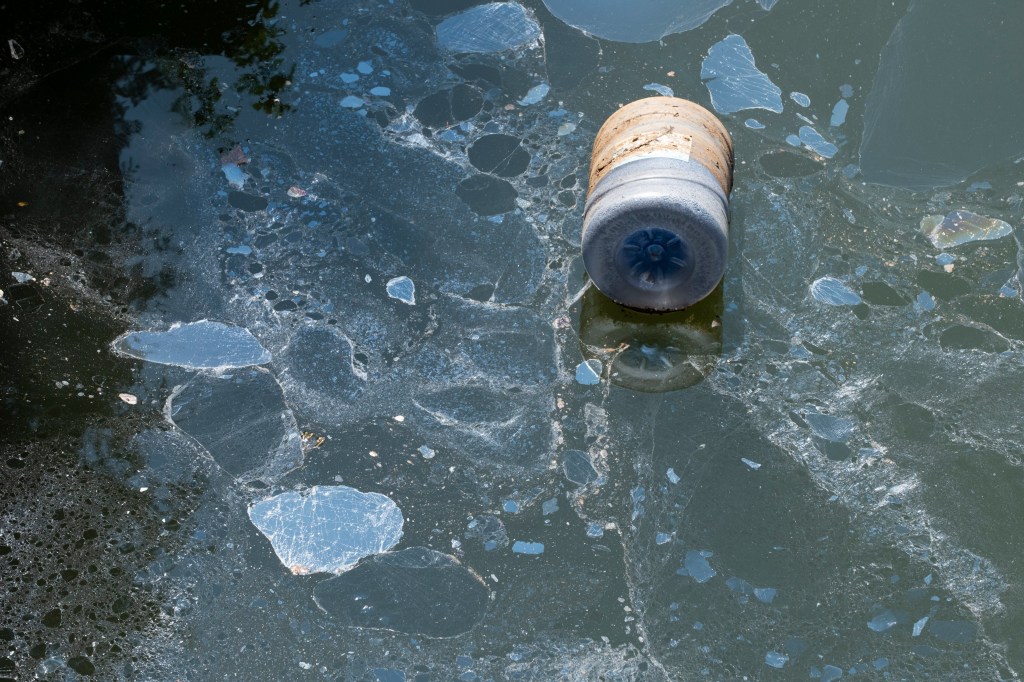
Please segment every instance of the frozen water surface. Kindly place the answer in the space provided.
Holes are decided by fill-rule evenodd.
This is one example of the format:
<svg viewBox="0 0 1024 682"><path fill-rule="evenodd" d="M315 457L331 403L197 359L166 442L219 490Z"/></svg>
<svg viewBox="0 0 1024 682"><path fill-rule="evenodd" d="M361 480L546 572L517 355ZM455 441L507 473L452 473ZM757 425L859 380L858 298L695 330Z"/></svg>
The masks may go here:
<svg viewBox="0 0 1024 682"><path fill-rule="evenodd" d="M10 22L25 56L4 62L0 239L3 427L0 568L11 585L0 608L1 676L116 679L378 679L667 680L766 678L1016 679L1024 665L1016 624L1024 615L1018 401L1024 333L1017 240L1005 238L951 246L952 260L917 230L921 216L963 209L1017 226L1022 204L1013 121L1021 118L1013 83L1020 18L1005 7L900 1L732 3L698 26L717 3L671 3L643 46L611 42L565 25L538 3L501 8L513 19L454 34L498 51L458 51L439 42L438 27L481 4L430 0L246 3L224 0L147 23L109 8L82 16L72 3L41 4ZM595 301L579 262L579 232L592 139L603 118L654 82L706 105L767 109L724 118L737 150L727 277L706 307L639 320ZM917 193L875 183L905 174L965 178L944 191ZM584 19L630 30L644 7L583 5ZM284 562L247 512L274 503ZM347 532L362 538L336 566L305 576ZM127 330L144 335L135 353L158 351L178 365L126 359ZM113 46L97 52L55 26L86 26ZM398 276L415 283L415 306L389 296L387 283ZM837 148L832 164L807 148L809 126ZM310 501L342 485L354 491L345 505ZM177 321L207 319L184 339L162 333ZM839 95L850 104L842 127L828 116ZM717 76L699 89L702 57ZM680 20L695 28L657 41ZM807 94L809 109L787 98L795 88ZM922 54L943 68L913 66Z"/></svg>
<svg viewBox="0 0 1024 682"><path fill-rule="evenodd" d="M736 34L730 34L710 48L706 57L702 63L700 75L709 91L714 109L723 115L750 109L765 109L778 113L783 111L781 89L773 83L766 74L756 68L754 56L744 38Z"/></svg>
<svg viewBox="0 0 1024 682"><path fill-rule="evenodd" d="M307 491L289 491L252 504L248 511L250 520L267 538L284 566L294 574L301 575L320 572L341 573L352 568L361 558L391 549L401 539L404 520L401 511L391 499L378 493L365 493L346 486L316 486Z"/></svg>
<svg viewBox="0 0 1024 682"><path fill-rule="evenodd" d="M518 47L536 40L541 36L540 27L523 6L514 2L503 2L479 5L443 20L436 28L439 45L455 52L480 53L500 52Z"/></svg>
<svg viewBox="0 0 1024 682"><path fill-rule="evenodd" d="M192 369L224 369L266 364L271 361L271 355L247 329L209 320L202 320L191 323L176 323L165 331L144 331L130 332L119 337L111 344L114 350L124 355L154 363L177 366Z"/></svg>

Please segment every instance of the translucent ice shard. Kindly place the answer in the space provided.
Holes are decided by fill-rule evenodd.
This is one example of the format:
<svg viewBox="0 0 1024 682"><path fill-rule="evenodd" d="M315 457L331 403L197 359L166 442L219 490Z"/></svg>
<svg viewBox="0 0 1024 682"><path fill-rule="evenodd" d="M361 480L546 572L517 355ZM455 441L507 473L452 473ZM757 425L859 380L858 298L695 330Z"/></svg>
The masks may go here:
<svg viewBox="0 0 1024 682"><path fill-rule="evenodd" d="M757 0L761 7L767 11L770 11L774 7L778 0Z"/></svg>
<svg viewBox="0 0 1024 682"><path fill-rule="evenodd" d="M598 475L594 467L588 454L578 450L567 450L564 455L562 461L563 473L568 480L579 485L586 485L597 479Z"/></svg>
<svg viewBox="0 0 1024 682"><path fill-rule="evenodd" d="M445 19L437 26L436 33L438 41L441 46L454 52L475 53L486 53L499 52L517 47L537 40L541 34L540 27L523 6L514 2L504 2L480 5Z"/></svg>
<svg viewBox="0 0 1024 682"><path fill-rule="evenodd" d="M803 93L799 92L791 92L789 96L791 100L800 106L805 108L810 106L811 101L809 96Z"/></svg>
<svg viewBox="0 0 1024 682"><path fill-rule="evenodd" d="M687 31L702 25L719 9L730 4L732 0L635 0L626 5L618 0L544 0L545 4L554 15L569 25L601 38L624 42L641 43L655 41L671 34Z"/></svg>
<svg viewBox="0 0 1024 682"><path fill-rule="evenodd" d="M858 305L862 300L860 295L853 291L839 280L832 277L823 277L814 281L810 287L811 294L815 300L828 305L837 306Z"/></svg>
<svg viewBox="0 0 1024 682"><path fill-rule="evenodd" d="M674 92L672 88L658 83L649 83L642 88L645 90L655 92L663 96L670 97L674 96Z"/></svg>
<svg viewBox="0 0 1024 682"><path fill-rule="evenodd" d="M518 103L523 106L527 106L539 103L547 95L550 90L550 86L546 83L541 83L530 88L527 93L522 99L518 100Z"/></svg>
<svg viewBox="0 0 1024 682"><path fill-rule="evenodd" d="M193 369L220 369L237 368L265 364L271 361L272 356L247 329L208 320L202 320L197 322L173 324L167 331L147 331L129 332L117 338L112 344L112 349L120 354L154 363L178 366Z"/></svg>
<svg viewBox="0 0 1024 682"><path fill-rule="evenodd" d="M247 177L240 167L234 163L229 163L222 166L222 170L227 180L230 187L234 189L239 190L243 188Z"/></svg>
<svg viewBox="0 0 1024 682"><path fill-rule="evenodd" d="M752 52L742 35L730 34L710 48L708 55L702 63L701 76L708 88L713 106L718 113L726 114L748 109L765 109L778 113L783 111L781 89L772 82L767 75L757 69Z"/></svg>
<svg viewBox="0 0 1024 682"><path fill-rule="evenodd" d="M409 305L415 305L415 286L413 281L409 278L405 276L400 276L389 280L386 284L386 290L389 296Z"/></svg>
<svg viewBox="0 0 1024 682"><path fill-rule="evenodd" d="M581 363L577 366L576 373L576 381L581 384L586 385L595 385L600 383L601 374L603 370L603 366L600 360L592 359Z"/></svg>
<svg viewBox="0 0 1024 682"><path fill-rule="evenodd" d="M378 493L364 493L346 486L316 486L304 492L289 491L251 505L248 511L250 520L270 541L276 554L285 566L295 574L305 574L321 572L341 573L350 569L363 557L387 551L401 539L404 520L401 511L391 499Z"/></svg>
<svg viewBox="0 0 1024 682"><path fill-rule="evenodd" d="M771 651L766 654L765 659L765 663L771 667L780 669L783 668L789 659L788 655L779 652Z"/></svg>
<svg viewBox="0 0 1024 682"><path fill-rule="evenodd" d="M837 127L842 126L845 122L849 107L847 100L841 99L834 105L830 119L830 127Z"/></svg>
<svg viewBox="0 0 1024 682"><path fill-rule="evenodd" d="M514 553L530 555L541 555L544 551L544 544L539 542L516 541L513 545L512 550Z"/></svg>
<svg viewBox="0 0 1024 682"><path fill-rule="evenodd" d="M677 570L678 575L688 575L698 583L703 583L707 582L717 574L716 570L710 566L708 560L714 553L704 550L688 550L684 558L683 567Z"/></svg>
<svg viewBox="0 0 1024 682"><path fill-rule="evenodd" d="M272 374L260 367L235 371L221 376L200 375L185 385L176 388L167 402L166 415L175 425L202 445L225 471L236 477L247 476L252 478L271 479L299 466L303 460L300 436L293 414L286 404L280 386Z"/></svg>
<svg viewBox="0 0 1024 682"><path fill-rule="evenodd" d="M345 574L319 583L313 591L317 606L346 626L384 629L433 637L451 637L470 631L486 614L489 593L482 579L451 556L423 547L414 547L402 551L375 555Z"/></svg>
<svg viewBox="0 0 1024 682"><path fill-rule="evenodd" d="M812 127L806 125L799 128L799 140L804 145L820 156L826 158L830 158L838 152L838 148L833 143L829 142L816 130Z"/></svg>
<svg viewBox="0 0 1024 682"><path fill-rule="evenodd" d="M1012 227L1004 221L975 214L965 210L955 210L945 216L937 215L927 215L921 221L920 230L936 248L944 249L975 241L998 239L1012 234Z"/></svg>

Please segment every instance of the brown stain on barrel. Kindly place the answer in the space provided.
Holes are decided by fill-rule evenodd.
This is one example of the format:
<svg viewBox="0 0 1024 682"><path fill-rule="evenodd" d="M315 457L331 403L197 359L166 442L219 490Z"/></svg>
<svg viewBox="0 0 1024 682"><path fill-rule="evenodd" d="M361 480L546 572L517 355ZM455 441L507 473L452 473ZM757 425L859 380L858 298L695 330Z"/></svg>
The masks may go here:
<svg viewBox="0 0 1024 682"><path fill-rule="evenodd" d="M722 123L708 110L693 102L675 97L651 97L632 102L620 108L607 119L598 132L594 144L591 160L588 195L593 191L599 181L614 167L636 156L663 153L675 155L683 154L704 166L717 179L726 195L731 191L734 156L732 139Z"/></svg>

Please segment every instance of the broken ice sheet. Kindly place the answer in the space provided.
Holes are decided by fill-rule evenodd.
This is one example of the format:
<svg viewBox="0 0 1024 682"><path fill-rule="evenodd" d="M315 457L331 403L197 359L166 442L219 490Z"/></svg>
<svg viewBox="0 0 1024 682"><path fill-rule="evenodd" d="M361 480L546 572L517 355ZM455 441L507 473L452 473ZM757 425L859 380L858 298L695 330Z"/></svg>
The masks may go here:
<svg viewBox="0 0 1024 682"><path fill-rule="evenodd" d="M401 276L390 279L386 284L386 290L389 296L402 302L408 305L415 305L415 286L413 281L407 276Z"/></svg>
<svg viewBox="0 0 1024 682"><path fill-rule="evenodd" d="M314 590L314 600L320 608L342 624L353 627L378 628L431 637L453 637L471 630L485 615L490 594L482 579L451 556L423 547L414 547L402 551L376 555L364 561L347 573L319 583Z"/></svg>
<svg viewBox="0 0 1024 682"><path fill-rule="evenodd" d="M862 302L860 295L853 291L839 280L832 277L823 277L814 281L810 287L811 296L819 302L834 306L849 306L856 305Z"/></svg>
<svg viewBox="0 0 1024 682"><path fill-rule="evenodd" d="M177 366L193 369L219 369L238 368L269 363L273 357L247 329L208 320L202 320L191 323L176 323L165 331L145 331L129 332L115 339L111 345L113 350L120 354L154 363Z"/></svg>
<svg viewBox="0 0 1024 682"><path fill-rule="evenodd" d="M998 239L1012 234L1012 227L1004 221L979 215L965 210L955 210L945 216L937 215L928 215L921 220L920 227L921 231L937 249L945 249L971 242Z"/></svg>
<svg viewBox="0 0 1024 682"><path fill-rule="evenodd" d="M184 386L176 387L167 403L166 415L176 426L196 440L225 471L236 477L275 478L301 465L303 458L300 436L294 416L286 404L279 384L271 373L261 368L237 370L220 376L200 375Z"/></svg>
<svg viewBox="0 0 1024 682"><path fill-rule="evenodd" d="M730 4L732 0L634 0L626 5L618 0L544 0L545 5L558 18L569 25L601 38L623 42L640 43L655 41L671 34L687 31L702 25L719 9Z"/></svg>
<svg viewBox="0 0 1024 682"><path fill-rule="evenodd" d="M247 176L237 164L233 163L228 163L222 166L222 170L227 180L230 187L237 190L243 189Z"/></svg>
<svg viewBox="0 0 1024 682"><path fill-rule="evenodd" d="M566 479L578 485L586 485L594 481L598 478L598 474L593 465L591 459L587 453L579 450L567 450L563 456L562 463L563 472Z"/></svg>
<svg viewBox="0 0 1024 682"><path fill-rule="evenodd" d="M541 34L540 27L523 6L514 2L500 2L476 6L446 19L437 26L436 31L438 42L441 46L454 52L469 53L486 53L499 52L518 47L537 40Z"/></svg>
<svg viewBox="0 0 1024 682"><path fill-rule="evenodd" d="M759 108L779 113L783 111L781 89L772 82L767 75L757 69L752 52L742 35L730 34L710 48L708 55L702 63L701 76L709 90L713 107L718 113L727 114L742 110Z"/></svg>
<svg viewBox="0 0 1024 682"><path fill-rule="evenodd" d="M267 537L280 560L292 573L302 575L321 572L341 573L350 569L362 558L387 551L401 539L404 521L401 511L391 499L378 493L365 493L346 486L315 486L307 491L289 491L250 505L248 512L251 522Z"/></svg>

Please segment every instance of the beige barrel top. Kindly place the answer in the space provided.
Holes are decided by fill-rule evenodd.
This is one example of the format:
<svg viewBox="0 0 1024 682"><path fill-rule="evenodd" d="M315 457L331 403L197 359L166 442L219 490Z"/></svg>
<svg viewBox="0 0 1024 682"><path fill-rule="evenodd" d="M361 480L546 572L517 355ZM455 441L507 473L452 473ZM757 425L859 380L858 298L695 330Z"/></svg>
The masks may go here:
<svg viewBox="0 0 1024 682"><path fill-rule="evenodd" d="M588 194L593 191L598 182L614 167L626 161L650 155L663 155L697 161L715 176L727 196L732 189L733 143L727 130L714 114L694 102L674 97L651 97L632 102L620 108L607 119L598 132L594 143L591 161Z"/></svg>

